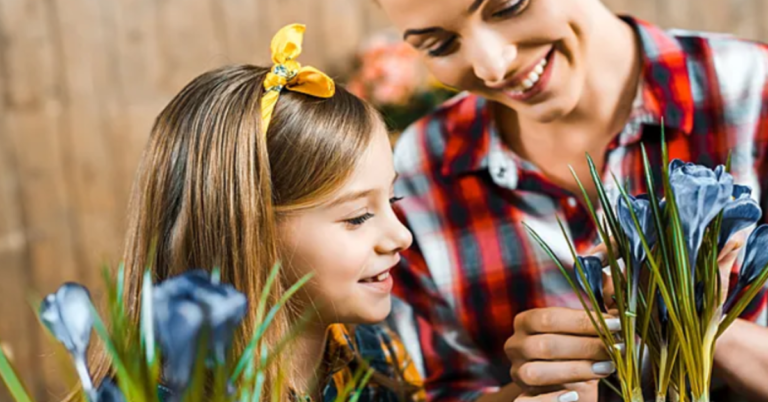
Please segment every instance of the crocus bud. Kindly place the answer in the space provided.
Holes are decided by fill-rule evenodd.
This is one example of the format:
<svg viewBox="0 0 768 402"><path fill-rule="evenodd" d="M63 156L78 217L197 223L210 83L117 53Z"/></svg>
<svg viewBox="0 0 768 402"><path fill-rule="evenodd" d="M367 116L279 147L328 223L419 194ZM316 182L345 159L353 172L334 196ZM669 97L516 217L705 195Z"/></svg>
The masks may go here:
<svg viewBox="0 0 768 402"><path fill-rule="evenodd" d="M582 257L578 256L577 259L583 268L588 283L585 284L580 274L576 273L577 279L580 285L584 290L593 294L602 312L606 312L603 293L602 262L599 257L592 256Z"/></svg>
<svg viewBox="0 0 768 402"><path fill-rule="evenodd" d="M92 399L94 395L93 383L87 367L86 354L90 339L90 335L93 327L92 304L88 290L81 285L74 283L65 283L54 293L47 295L40 306L39 315L41 320L53 335L57 339L63 344L73 359L77 373L82 384L84 392Z"/></svg>

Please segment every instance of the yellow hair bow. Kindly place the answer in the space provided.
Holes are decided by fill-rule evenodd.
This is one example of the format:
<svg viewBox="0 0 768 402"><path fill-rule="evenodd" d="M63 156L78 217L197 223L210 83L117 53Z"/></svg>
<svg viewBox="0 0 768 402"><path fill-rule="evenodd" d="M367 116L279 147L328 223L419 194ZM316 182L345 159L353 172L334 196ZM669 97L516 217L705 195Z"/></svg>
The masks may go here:
<svg viewBox="0 0 768 402"><path fill-rule="evenodd" d="M271 42L272 61L274 65L264 81L264 87L266 91L261 101L263 133L266 133L274 111L280 92L285 89L321 98L331 98L335 92L335 82L325 74L315 68L307 66L303 67L295 59L301 54L303 38L306 27L300 24L293 24L285 27L276 33Z"/></svg>

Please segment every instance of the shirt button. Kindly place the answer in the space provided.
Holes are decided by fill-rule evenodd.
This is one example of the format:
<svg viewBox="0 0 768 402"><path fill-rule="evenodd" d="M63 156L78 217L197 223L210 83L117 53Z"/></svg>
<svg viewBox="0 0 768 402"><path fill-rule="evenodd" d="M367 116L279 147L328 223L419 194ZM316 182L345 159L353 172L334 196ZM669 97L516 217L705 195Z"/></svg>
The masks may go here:
<svg viewBox="0 0 768 402"><path fill-rule="evenodd" d="M497 172L497 176L499 179L503 179L506 175L507 169L505 166L502 166L498 168Z"/></svg>
<svg viewBox="0 0 768 402"><path fill-rule="evenodd" d="M567 202L567 203L570 208L574 208L578 206L577 200L573 197L568 197Z"/></svg>

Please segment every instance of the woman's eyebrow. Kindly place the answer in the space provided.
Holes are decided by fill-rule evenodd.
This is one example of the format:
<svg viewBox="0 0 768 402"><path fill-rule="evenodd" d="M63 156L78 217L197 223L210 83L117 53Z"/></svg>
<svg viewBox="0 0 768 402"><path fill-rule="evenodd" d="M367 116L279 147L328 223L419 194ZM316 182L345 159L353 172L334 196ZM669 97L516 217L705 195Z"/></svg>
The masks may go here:
<svg viewBox="0 0 768 402"><path fill-rule="evenodd" d="M429 27L431 28L413 29L409 29L405 31L403 36L403 40L407 39L409 36L422 35L434 33L439 31L442 29L435 27Z"/></svg>
<svg viewBox="0 0 768 402"><path fill-rule="evenodd" d="M468 10L468 14L472 14L476 12L481 6L484 2L486 0L475 0Z"/></svg>
<svg viewBox="0 0 768 402"><path fill-rule="evenodd" d="M405 40L410 36L417 35L421 35L434 33L439 31L443 29L436 27L430 27L428 28L412 29L408 29L404 32L403 39ZM485 0L475 0L472 4L467 11L468 14L473 14L481 7Z"/></svg>

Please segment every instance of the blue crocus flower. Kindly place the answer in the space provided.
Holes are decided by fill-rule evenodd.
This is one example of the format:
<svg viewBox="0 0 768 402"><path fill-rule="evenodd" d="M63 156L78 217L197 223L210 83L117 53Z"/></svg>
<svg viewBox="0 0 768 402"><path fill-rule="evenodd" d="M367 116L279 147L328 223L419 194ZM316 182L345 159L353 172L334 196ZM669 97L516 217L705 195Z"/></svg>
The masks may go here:
<svg viewBox="0 0 768 402"><path fill-rule="evenodd" d="M629 206L623 196L619 198L617 205L618 219L623 231L626 235L631 247L630 251L633 259L633 267L638 267L646 260L647 256L642 240L644 238L650 249L655 245L657 238L657 233L651 205L647 196L643 194L637 197L629 196ZM630 206L634 212L640 227L639 232L631 215Z"/></svg>
<svg viewBox="0 0 768 402"><path fill-rule="evenodd" d="M741 185L734 185L733 188L732 200L724 207L721 228L718 243L718 250L722 250L731 236L739 231L748 227L758 221L762 213L761 209L756 201L750 197L752 191L749 187Z"/></svg>
<svg viewBox="0 0 768 402"><path fill-rule="evenodd" d="M98 389L97 398L97 402L125 402L125 397L117 386L109 379L105 379L100 385Z"/></svg>
<svg viewBox="0 0 768 402"><path fill-rule="evenodd" d="M92 305L88 289L76 283L65 283L56 292L46 296L40 306L39 315L41 320L56 339L63 344L73 359L76 370L86 395L93 401L94 395L93 383L87 365L86 354L93 326Z"/></svg>
<svg viewBox="0 0 768 402"><path fill-rule="evenodd" d="M723 209L730 200L733 190L733 177L726 172L724 166L720 165L713 170L703 166L690 163L683 163L678 160L673 160L670 164L670 175L669 179L682 226L683 234L686 240L687 249L692 276L694 273L698 252L708 225Z"/></svg>
<svg viewBox="0 0 768 402"><path fill-rule="evenodd" d="M768 225L763 224L757 227L750 235L747 241L744 259L734 291L730 294L725 306L724 311L728 312L738 296L740 292L754 282L768 265L768 252L765 251L768 247Z"/></svg>
<svg viewBox="0 0 768 402"><path fill-rule="evenodd" d="M164 372L168 387L174 395L182 395L188 384L199 346L202 330L208 331L209 341L205 350L216 363L224 363L235 330L242 320L247 310L247 302L245 296L229 285L215 283L207 273L201 270L195 270L167 280L157 285L153 291L153 303L155 330L164 358Z"/></svg>
<svg viewBox="0 0 768 402"><path fill-rule="evenodd" d="M203 308L192 300L181 298L159 302L155 298L154 313L156 336L162 351L163 361L163 379L165 384L177 398L181 397L189 384L200 345L201 332L204 327L205 314Z"/></svg>
<svg viewBox="0 0 768 402"><path fill-rule="evenodd" d="M582 257L578 255L577 259L581 266L582 266L588 283L585 284L580 274L576 272L578 282L585 291L593 293L594 296L602 312L606 312L603 293L602 262L600 258L593 256Z"/></svg>

